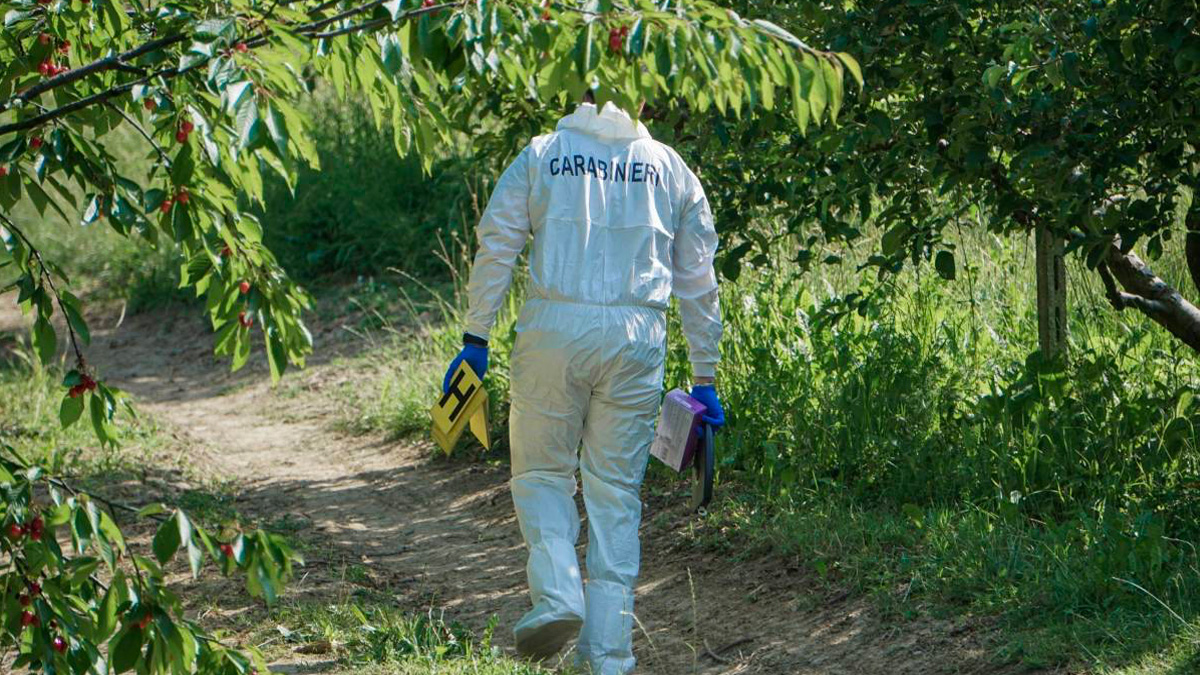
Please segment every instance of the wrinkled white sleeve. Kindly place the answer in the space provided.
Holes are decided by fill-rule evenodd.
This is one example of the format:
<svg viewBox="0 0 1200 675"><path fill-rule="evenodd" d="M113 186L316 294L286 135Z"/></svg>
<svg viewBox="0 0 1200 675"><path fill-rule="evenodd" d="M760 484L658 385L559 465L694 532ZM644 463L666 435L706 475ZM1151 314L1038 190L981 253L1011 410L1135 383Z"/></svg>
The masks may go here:
<svg viewBox="0 0 1200 675"><path fill-rule="evenodd" d="M468 297L467 332L488 340L494 322L511 284L513 269L531 230L528 208L530 189L528 170L530 149L528 145L504 172L497 183L477 228L478 249L469 278Z"/></svg>
<svg viewBox="0 0 1200 675"><path fill-rule="evenodd" d="M692 172L688 170L681 202L680 218L673 245L673 293L677 298L684 333L689 345L689 356L695 377L714 377L716 366L720 358L718 346L722 335L717 279L713 264L718 242L710 207L699 180Z"/></svg>

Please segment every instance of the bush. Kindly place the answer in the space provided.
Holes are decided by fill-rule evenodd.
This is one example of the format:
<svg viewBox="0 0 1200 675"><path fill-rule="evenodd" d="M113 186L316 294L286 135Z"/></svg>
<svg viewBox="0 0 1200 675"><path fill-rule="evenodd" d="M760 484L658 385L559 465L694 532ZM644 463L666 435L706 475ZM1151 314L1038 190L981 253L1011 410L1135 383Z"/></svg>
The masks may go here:
<svg viewBox="0 0 1200 675"><path fill-rule="evenodd" d="M312 133L320 156L320 169L301 168L294 193L276 175L264 185L264 199L271 207L261 215L266 243L293 277L309 280L332 275L373 275L394 268L426 280L446 273L445 265L433 254L437 240L452 235L452 223L469 220L462 215L473 208L468 180L470 164L447 153L426 176L417 156L399 157L393 144L391 126L377 127L367 106L357 101L341 101L330 95L320 95L310 105L317 123Z"/></svg>

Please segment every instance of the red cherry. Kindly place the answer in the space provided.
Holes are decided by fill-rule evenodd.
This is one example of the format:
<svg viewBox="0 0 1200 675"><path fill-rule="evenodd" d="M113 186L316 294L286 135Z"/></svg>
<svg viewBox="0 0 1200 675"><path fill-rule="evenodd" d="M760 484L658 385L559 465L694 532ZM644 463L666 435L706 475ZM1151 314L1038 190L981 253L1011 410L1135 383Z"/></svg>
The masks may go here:
<svg viewBox="0 0 1200 675"><path fill-rule="evenodd" d="M174 201L170 198L166 198L162 203L159 208L162 213L168 213L171 209Z"/></svg>
<svg viewBox="0 0 1200 675"><path fill-rule="evenodd" d="M422 5L423 8L426 8L434 6L436 4L436 0L423 0Z"/></svg>
<svg viewBox="0 0 1200 675"><path fill-rule="evenodd" d="M609 45L610 51L619 51L622 46L622 34L620 30L614 28L610 30L609 41Z"/></svg>
<svg viewBox="0 0 1200 675"><path fill-rule="evenodd" d="M151 98L146 98L143 104L145 109L149 111L153 111L156 109L157 105L156 101Z"/></svg>
<svg viewBox="0 0 1200 675"><path fill-rule="evenodd" d="M221 257L232 257L232 252L229 246L225 245L221 250L218 255Z"/></svg>
<svg viewBox="0 0 1200 675"><path fill-rule="evenodd" d="M24 528L20 524L16 523L11 523L8 529L8 536L12 539L19 539L24 533Z"/></svg>
<svg viewBox="0 0 1200 675"><path fill-rule="evenodd" d="M235 50L240 53L247 53L249 50L248 46L244 42L240 42L235 45Z"/></svg>
<svg viewBox="0 0 1200 675"><path fill-rule="evenodd" d="M40 617L35 614L33 617L32 622L32 626L36 627L40 627L42 624Z"/></svg>
<svg viewBox="0 0 1200 675"><path fill-rule="evenodd" d="M186 188L180 188L176 196L176 201L181 204L187 204L190 198L190 194Z"/></svg>
<svg viewBox="0 0 1200 675"><path fill-rule="evenodd" d="M140 629L145 629L150 623L152 618L151 613L148 611L138 620L137 625Z"/></svg>
<svg viewBox="0 0 1200 675"><path fill-rule="evenodd" d="M31 524L35 531L40 531L44 529L44 519L40 516L36 516Z"/></svg>
<svg viewBox="0 0 1200 675"><path fill-rule="evenodd" d="M250 328L253 324L253 318L247 315L245 311L239 313L238 319L240 324L245 328Z"/></svg>
<svg viewBox="0 0 1200 675"><path fill-rule="evenodd" d="M22 607L28 607L31 602L31 598L27 594L23 594L18 597L19 603Z"/></svg>
<svg viewBox="0 0 1200 675"><path fill-rule="evenodd" d="M251 285L248 281L244 280L239 284L239 289L241 294L245 295L251 290Z"/></svg>
<svg viewBox="0 0 1200 675"><path fill-rule="evenodd" d="M190 134L194 129L194 124L187 120L183 120L180 125L180 129L184 132Z"/></svg>
<svg viewBox="0 0 1200 675"><path fill-rule="evenodd" d="M180 144L186 144L188 140L188 132L181 130L176 133L175 137L176 141Z"/></svg>
<svg viewBox="0 0 1200 675"><path fill-rule="evenodd" d="M234 551L232 545L227 543L225 543L220 545L220 551L225 557L232 558L234 557Z"/></svg>
<svg viewBox="0 0 1200 675"><path fill-rule="evenodd" d="M70 41L65 40L59 45L58 50L59 52L64 54L68 53L71 45Z"/></svg>
<svg viewBox="0 0 1200 675"><path fill-rule="evenodd" d="M97 385L95 381L87 374L81 376L82 386L87 390L94 390Z"/></svg>
<svg viewBox="0 0 1200 675"><path fill-rule="evenodd" d="M34 149L40 148L43 144L43 139L39 137L35 137L29 140L30 146Z"/></svg>
<svg viewBox="0 0 1200 675"><path fill-rule="evenodd" d="M56 636L52 641L52 645L54 650L60 653L64 653L67 648L67 643L64 638L60 636Z"/></svg>
<svg viewBox="0 0 1200 675"><path fill-rule="evenodd" d="M3 166L0 166L0 178L7 176L8 172L8 168Z"/></svg>
<svg viewBox="0 0 1200 675"><path fill-rule="evenodd" d="M39 583L35 581L31 581L28 586L30 595L35 596L40 594L42 589Z"/></svg>
<svg viewBox="0 0 1200 675"><path fill-rule="evenodd" d="M34 625L37 618L35 615L28 611L24 611L21 615L20 620L22 626L27 626Z"/></svg>
<svg viewBox="0 0 1200 675"><path fill-rule="evenodd" d="M34 541L40 541L42 537L43 531L41 530L32 530L30 533L30 538Z"/></svg>
<svg viewBox="0 0 1200 675"><path fill-rule="evenodd" d="M75 385L70 388L69 393L69 398L76 398L83 393L84 389L81 385Z"/></svg>
<svg viewBox="0 0 1200 675"><path fill-rule="evenodd" d="M39 43L43 45L49 45L53 37L47 33L43 33L39 34L38 39Z"/></svg>
<svg viewBox="0 0 1200 675"><path fill-rule="evenodd" d="M40 62L38 67L39 73L46 77L49 77L53 69L52 63L48 60L43 60L45 61Z"/></svg>

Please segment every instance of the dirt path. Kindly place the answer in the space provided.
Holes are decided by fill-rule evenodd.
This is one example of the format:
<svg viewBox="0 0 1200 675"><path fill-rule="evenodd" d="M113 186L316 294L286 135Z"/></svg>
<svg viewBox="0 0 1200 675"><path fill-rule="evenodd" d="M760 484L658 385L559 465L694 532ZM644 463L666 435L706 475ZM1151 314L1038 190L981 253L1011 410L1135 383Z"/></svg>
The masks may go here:
<svg viewBox="0 0 1200 675"><path fill-rule="evenodd" d="M510 627L529 605L524 585L524 552L508 494L507 467L436 459L426 442L386 442L379 436L348 436L332 430L333 404L324 391L344 381L347 373L327 362L311 364L288 394L272 390L262 368L235 377L211 357L209 333L197 316L173 311L133 317L117 328L100 326L90 353L109 380L136 395L140 406L168 424L239 486L236 508L255 516L281 512L299 524L299 538L319 542L307 568L315 579L334 577L337 566L351 563L364 567L374 582L387 587L405 611L421 612L433 607L478 630L493 616L499 617L498 644L511 649ZM644 571L638 590L638 673L664 675L689 673L900 674L1009 672L991 665L983 645L987 632L976 622L913 621L893 624L879 618L867 601L842 594L819 598L797 564L775 558L741 562L700 550L678 532L692 522L683 499L651 497L644 514ZM332 325L316 335L321 358L362 346L341 337L349 334ZM305 663L304 672L336 671L335 663ZM292 593L320 592L308 578L293 587Z"/></svg>

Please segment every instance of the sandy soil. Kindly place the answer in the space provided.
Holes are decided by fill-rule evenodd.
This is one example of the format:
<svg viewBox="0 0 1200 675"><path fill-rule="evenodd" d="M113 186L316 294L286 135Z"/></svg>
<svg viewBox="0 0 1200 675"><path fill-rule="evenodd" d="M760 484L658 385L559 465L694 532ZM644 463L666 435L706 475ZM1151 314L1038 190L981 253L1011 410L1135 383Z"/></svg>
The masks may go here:
<svg viewBox="0 0 1200 675"><path fill-rule="evenodd" d="M287 398L272 388L260 363L235 376L211 356L211 340L199 313L173 310L126 318L118 327L113 320L97 320L89 356L108 381L135 394L138 406L169 426L207 469L231 477L237 487L237 510L253 515L287 514L316 552L290 594L323 594L347 562L367 568L373 584L389 589L401 609L417 613L435 609L478 630L493 616L499 617L498 644L511 650L510 627L529 605L524 583L524 552L508 492L506 465L438 458L427 441L390 442L377 435L349 436L333 430L334 404L324 392L345 382L348 375L330 362L333 355L367 347L335 323L317 330L318 354L305 372L288 376L301 382ZM741 673L894 675L909 674L1018 672L993 665L986 648L991 629L982 621L922 619L898 622L880 617L867 599L821 591L796 561L770 557L741 562L703 549L680 532L694 522L681 495L648 496L643 522L644 570L638 589L636 650L640 674ZM328 656L293 655L275 666L290 672L336 672L339 666ZM5 314L0 330L13 330L14 314Z"/></svg>

